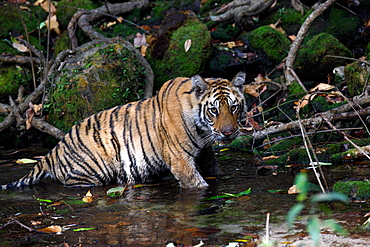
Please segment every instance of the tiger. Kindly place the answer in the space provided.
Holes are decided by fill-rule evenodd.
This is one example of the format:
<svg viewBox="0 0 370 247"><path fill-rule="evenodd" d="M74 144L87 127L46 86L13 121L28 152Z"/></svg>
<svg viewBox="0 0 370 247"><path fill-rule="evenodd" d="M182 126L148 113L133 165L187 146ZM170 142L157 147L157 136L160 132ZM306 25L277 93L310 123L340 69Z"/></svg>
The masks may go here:
<svg viewBox="0 0 370 247"><path fill-rule="evenodd" d="M209 186L198 170L204 173L219 173L220 170L212 150L212 146L215 141L222 142L230 142L237 136L246 120L246 101L244 97L244 86L246 74L240 71L231 81L220 78L204 78L196 74L190 78L180 77L167 81L155 96L104 110L77 123L52 150L37 162L34 167L28 174L16 181L1 186L2 190L32 185L39 183L46 177L50 177L68 187L104 186L115 183L129 186L148 183L155 177L162 178L163 172L171 172L182 188L204 188Z"/></svg>

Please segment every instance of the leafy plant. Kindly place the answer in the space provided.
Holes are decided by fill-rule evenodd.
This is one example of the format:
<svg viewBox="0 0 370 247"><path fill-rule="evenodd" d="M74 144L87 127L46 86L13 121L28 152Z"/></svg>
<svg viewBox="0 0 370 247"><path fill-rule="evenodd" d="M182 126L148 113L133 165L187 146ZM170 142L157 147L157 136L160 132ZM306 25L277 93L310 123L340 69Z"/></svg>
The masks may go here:
<svg viewBox="0 0 370 247"><path fill-rule="evenodd" d="M310 216L306 228L308 233L311 237L314 242L315 246L319 245L321 236L320 232L321 226L325 226L331 229L336 233L346 236L348 232L333 219L321 220L316 216L314 216L319 210L318 204L324 202L333 202L331 201L347 202L347 197L343 194L335 192L325 193L320 193L313 196L309 198L307 194L308 192L308 188L307 173L299 173L296 178L295 184L299 193L297 197L298 203L293 206L289 211L287 215L287 223L290 230L294 222L303 209L308 208L310 213Z"/></svg>

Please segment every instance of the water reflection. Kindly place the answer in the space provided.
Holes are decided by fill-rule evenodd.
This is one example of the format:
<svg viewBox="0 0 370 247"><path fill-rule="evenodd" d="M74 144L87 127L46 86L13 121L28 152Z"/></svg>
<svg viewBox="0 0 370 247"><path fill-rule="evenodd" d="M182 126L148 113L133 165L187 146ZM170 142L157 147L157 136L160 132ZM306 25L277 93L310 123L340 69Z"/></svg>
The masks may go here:
<svg viewBox="0 0 370 247"><path fill-rule="evenodd" d="M164 246L171 241L187 245L197 245L201 240L208 245L220 245L241 237L245 228L258 224L264 224L264 216L263 207L266 211L273 210L280 210L282 205L292 205L295 201L294 197L287 195L273 195L266 193L266 189L270 186L275 189L281 186L285 188L291 184L294 178L286 174L282 174L285 178L280 177L260 178L256 175L255 167L244 159L240 158L232 160L223 161L221 165L224 175L217 179L208 180L210 188L199 190L180 189L175 180L155 187L145 187L127 190L120 198L107 197L106 192L110 187L99 187L90 189L95 199L92 203L77 204L89 189L81 188L66 188L54 182L47 181L39 185L16 190L0 191L0 198L1 226L9 221L9 217L16 217L24 224L36 229L52 225L59 225L65 229L61 235L32 233L14 223L0 230L0 234L6 240L12 242L16 245L28 245L44 243L56 245L65 243L71 246L80 244L87 245L155 246ZM26 167L12 166L0 167L0 174L7 174L0 178L0 183L8 182L19 177L19 174L25 174ZM250 198L223 200L216 200L204 201L204 198L225 193L239 193L251 187L252 191ZM73 229L94 228L94 230L74 232ZM49 199L52 203L39 202L36 198ZM40 225L32 226L30 221L41 221ZM266 205L266 200L272 200Z"/></svg>

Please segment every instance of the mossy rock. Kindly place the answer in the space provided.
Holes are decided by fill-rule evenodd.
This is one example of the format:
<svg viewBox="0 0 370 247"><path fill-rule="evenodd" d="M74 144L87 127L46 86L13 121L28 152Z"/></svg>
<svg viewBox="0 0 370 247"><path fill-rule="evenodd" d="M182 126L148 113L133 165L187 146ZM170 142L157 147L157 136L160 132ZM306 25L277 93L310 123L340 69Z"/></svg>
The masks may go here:
<svg viewBox="0 0 370 247"><path fill-rule="evenodd" d="M368 83L370 78L370 66L364 64L360 62L356 62L346 65L345 70L345 76L346 82L348 89L348 91L351 96L355 96L361 94L363 91L364 87L369 84Z"/></svg>
<svg viewBox="0 0 370 247"><path fill-rule="evenodd" d="M79 47L75 55L71 55L65 60L66 64L59 75L56 76L55 82L50 90L50 98L48 122L64 131L68 131L72 125L85 118L102 110L141 99L144 94L144 89L146 81L145 76L146 71L138 58L136 53L132 52L131 48L126 41L119 39L112 39L109 41L102 41L96 40Z"/></svg>
<svg viewBox="0 0 370 247"><path fill-rule="evenodd" d="M326 78L327 74L332 72L334 68L346 64L349 60L330 57L325 57L329 55L347 57L352 57L351 51L341 43L333 36L326 33L322 33L317 35L310 40L301 47L298 52L295 64L294 65L296 69L297 74L301 77L302 80L309 80L318 81L322 80Z"/></svg>
<svg viewBox="0 0 370 247"><path fill-rule="evenodd" d="M242 40L246 38L251 45L253 49L263 51L267 57L271 59L276 63L281 62L288 54L290 47L291 42L289 40L284 34L274 29L269 26L262 26L248 33L247 33L245 37L241 37Z"/></svg>
<svg viewBox="0 0 370 247"><path fill-rule="evenodd" d="M324 32L331 34L337 38L339 39L346 36L351 34L354 30L356 30L359 25L363 25L363 21L359 17L354 15L348 11L342 8L339 8L333 7L331 8L330 9L330 13L326 23L326 26Z"/></svg>
<svg viewBox="0 0 370 247"><path fill-rule="evenodd" d="M177 29L173 31L169 29L166 34L161 36L161 42L168 40L168 44L165 45L166 49L162 52L161 56L155 56L154 50L155 46L147 53L148 57L148 61L151 65L155 76L155 85L157 89L165 82L171 78L180 76L189 77L197 74L201 74L204 72L206 64L209 59L212 52L212 41L210 33L205 25L199 21L197 17L188 13L184 21ZM187 40L191 40L191 45L189 50L185 51L184 45Z"/></svg>
<svg viewBox="0 0 370 247"><path fill-rule="evenodd" d="M367 181L339 181L333 185L333 191L342 193L350 197L350 198L359 199L369 199L370 197L370 183Z"/></svg>

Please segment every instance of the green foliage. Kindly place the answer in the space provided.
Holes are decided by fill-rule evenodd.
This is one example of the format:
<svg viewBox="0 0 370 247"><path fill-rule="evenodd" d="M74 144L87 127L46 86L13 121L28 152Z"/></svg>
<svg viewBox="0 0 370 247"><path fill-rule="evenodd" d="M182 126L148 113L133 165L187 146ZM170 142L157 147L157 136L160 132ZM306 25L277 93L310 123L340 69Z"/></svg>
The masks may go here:
<svg viewBox="0 0 370 247"><path fill-rule="evenodd" d="M273 60L278 63L282 61L287 55L291 44L289 40L285 35L269 26L262 26L252 31L247 34L247 38L254 49L261 50L265 53L267 57Z"/></svg>
<svg viewBox="0 0 370 247"><path fill-rule="evenodd" d="M214 196L202 199L201 201L205 201L218 199L222 198L239 197L247 195L251 193L251 188L248 189L237 194L228 193L224 193L223 195Z"/></svg>
<svg viewBox="0 0 370 247"><path fill-rule="evenodd" d="M346 236L348 232L335 221L331 219L322 221L317 217L313 214L317 214L319 210L319 203L322 203L336 201L346 203L348 199L344 194L339 193L335 192L327 193L321 193L314 195L310 198L308 196L308 185L307 174L303 173L299 173L296 177L295 185L300 192L297 197L298 203L293 206L290 210L287 215L287 224L290 230L292 227L294 222L298 217L301 212L306 208L310 210L310 215L306 228L309 234L314 242L315 246L319 246L321 232L320 234L321 225L331 228L334 232Z"/></svg>

